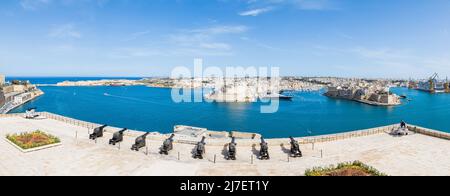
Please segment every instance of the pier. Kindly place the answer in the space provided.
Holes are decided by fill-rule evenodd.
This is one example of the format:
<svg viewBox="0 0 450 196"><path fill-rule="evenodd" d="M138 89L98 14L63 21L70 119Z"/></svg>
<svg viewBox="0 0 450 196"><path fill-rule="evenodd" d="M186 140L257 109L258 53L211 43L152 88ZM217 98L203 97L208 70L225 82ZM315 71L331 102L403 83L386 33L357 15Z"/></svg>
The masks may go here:
<svg viewBox="0 0 450 196"><path fill-rule="evenodd" d="M151 133L146 137L147 147L137 152L130 150L135 138L143 133L136 131L130 131L125 134L123 142L115 146L108 145L108 141L119 128L110 127L106 128L105 137L92 141L87 137L98 124L83 121L45 112L40 114L40 118L32 120L23 118L23 114L14 114L0 115L0 136L4 138L6 134L28 131L42 130L60 138L62 142L61 146L28 153L24 153L16 149L3 139L0 140L0 151L2 158L0 165L0 175L154 175L180 175L184 176L201 175L221 175L225 176L256 175L291 175L298 176L303 175L305 170L310 168L358 160L372 166L389 175L450 175L450 143L448 139L450 134L410 125L409 130L413 133L403 137L394 137L387 133L398 125L393 125L364 130L332 135L298 138L303 154L303 158L288 158L286 151L289 147L289 138L271 139L265 139L269 146L270 160L257 160L255 152L259 150L259 139L238 139L236 161L226 160L223 155L224 146L230 139L215 139L207 138L206 143L206 153L203 160L196 160L192 158L191 152L195 145L193 138L176 136L173 149L167 156L159 154L159 147L168 136L157 133Z"/></svg>

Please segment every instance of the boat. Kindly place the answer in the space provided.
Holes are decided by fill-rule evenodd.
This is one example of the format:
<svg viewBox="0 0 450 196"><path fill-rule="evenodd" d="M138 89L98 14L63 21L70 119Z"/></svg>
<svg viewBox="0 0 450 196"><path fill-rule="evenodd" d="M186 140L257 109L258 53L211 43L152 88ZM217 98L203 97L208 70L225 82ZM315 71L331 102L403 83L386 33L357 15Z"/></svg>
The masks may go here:
<svg viewBox="0 0 450 196"><path fill-rule="evenodd" d="M275 93L270 93L260 96L260 99L273 99L288 100L292 100L293 98L293 96L291 96Z"/></svg>
<svg viewBox="0 0 450 196"><path fill-rule="evenodd" d="M121 87L126 85L124 84L112 83L114 84L110 84L110 86L115 87Z"/></svg>

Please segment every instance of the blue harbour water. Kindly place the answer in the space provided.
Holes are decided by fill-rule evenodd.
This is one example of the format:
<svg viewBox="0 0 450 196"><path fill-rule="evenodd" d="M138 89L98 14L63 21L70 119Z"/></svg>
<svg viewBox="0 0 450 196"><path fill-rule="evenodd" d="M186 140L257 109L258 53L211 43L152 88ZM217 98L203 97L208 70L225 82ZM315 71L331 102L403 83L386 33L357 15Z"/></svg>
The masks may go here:
<svg viewBox="0 0 450 196"><path fill-rule="evenodd" d="M395 107L382 107L372 106L350 101L331 99L322 95L323 92L295 92L293 101L281 101L279 111L272 114L260 114L260 105L268 105L264 103L174 103L171 98L171 89L157 88L151 88L142 86L121 87L40 87L46 94L11 112L23 112L30 107L37 107L39 111L46 111L96 123L144 131L157 131L163 133L171 133L174 125L185 125L203 127L213 130L224 131L234 130L248 132L258 132L268 138L272 138L329 134L369 128L397 123L404 120L412 124L449 132L450 100L450 94L433 94L402 88L396 88L392 89L396 94L408 96L411 101L404 101L403 105ZM53 84L60 81L69 80L75 81L100 78L25 78L34 83L45 84Z"/></svg>

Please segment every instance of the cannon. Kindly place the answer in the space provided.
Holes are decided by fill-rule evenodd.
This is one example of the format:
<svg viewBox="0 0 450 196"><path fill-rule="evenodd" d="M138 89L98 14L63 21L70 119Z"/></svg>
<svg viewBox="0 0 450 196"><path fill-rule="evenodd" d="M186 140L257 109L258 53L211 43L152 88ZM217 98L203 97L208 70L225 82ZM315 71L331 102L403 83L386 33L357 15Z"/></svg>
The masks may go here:
<svg viewBox="0 0 450 196"><path fill-rule="evenodd" d="M145 147L146 145L146 138L149 133L146 133L141 136L137 137L135 141L135 144L132 145L131 150L138 151L140 150L138 149Z"/></svg>
<svg viewBox="0 0 450 196"><path fill-rule="evenodd" d="M169 138L164 141L163 144L160 149L160 154L163 154L168 155L168 152L172 150L173 148L173 139L175 135L173 133Z"/></svg>
<svg viewBox="0 0 450 196"><path fill-rule="evenodd" d="M265 142L264 138L261 138L260 149L260 159L263 160L269 160L270 158L268 150L269 150L267 142Z"/></svg>
<svg viewBox="0 0 450 196"><path fill-rule="evenodd" d="M94 140L98 138L99 138L103 137L104 129L109 125L103 125L103 126L95 128L93 133L89 135L89 139Z"/></svg>
<svg viewBox="0 0 450 196"><path fill-rule="evenodd" d="M228 144L228 155L227 159L230 160L236 160L236 145L237 145L235 141L235 137L233 137L231 143Z"/></svg>
<svg viewBox="0 0 450 196"><path fill-rule="evenodd" d="M193 154L194 159L203 159L203 155L205 152L205 147L206 143L205 142L206 137L203 136L201 141L197 143L196 148L194 150L194 156Z"/></svg>
<svg viewBox="0 0 450 196"><path fill-rule="evenodd" d="M26 110L25 118L30 119L34 119L40 116L36 113L37 108L33 107L35 108L30 108Z"/></svg>
<svg viewBox="0 0 450 196"><path fill-rule="evenodd" d="M290 148L291 156L294 157L302 157L302 153L300 149L300 147L298 141L297 141L292 137L290 137L291 150Z"/></svg>
<svg viewBox="0 0 450 196"><path fill-rule="evenodd" d="M111 145L115 145L115 144L123 141L123 135L126 130L127 132L127 128L125 128L113 134L113 138L109 140L109 144Z"/></svg>

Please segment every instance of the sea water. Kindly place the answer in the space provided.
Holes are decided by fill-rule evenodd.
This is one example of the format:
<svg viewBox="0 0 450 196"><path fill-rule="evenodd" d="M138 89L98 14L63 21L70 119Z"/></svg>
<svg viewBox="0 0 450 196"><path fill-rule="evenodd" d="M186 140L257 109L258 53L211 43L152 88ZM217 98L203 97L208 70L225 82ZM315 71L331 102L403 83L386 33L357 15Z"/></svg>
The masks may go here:
<svg viewBox="0 0 450 196"><path fill-rule="evenodd" d="M149 132L172 133L174 125L184 125L202 127L212 130L221 131L238 131L259 133L268 138L276 138L281 137L319 135L344 132L394 124L403 120L409 123L442 131L449 132L450 123L448 119L450 115L450 94L432 94L404 88L393 88L392 91L399 95L406 95L410 101L404 100L402 105L393 107L372 106L352 101L333 99L323 96L324 91L306 92L295 92L290 95L294 96L293 101L280 101L279 112L268 114L260 113L260 107L267 103L211 103L207 102L195 103L175 103L171 97L171 89L139 86L112 87L108 86L96 87L63 87L45 86L40 88L46 94L12 111L12 113L22 112L31 107L37 107L39 111L46 111L86 121ZM26 78L34 83L51 84L66 80L75 81L101 78ZM201 93L201 89L194 92Z"/></svg>

